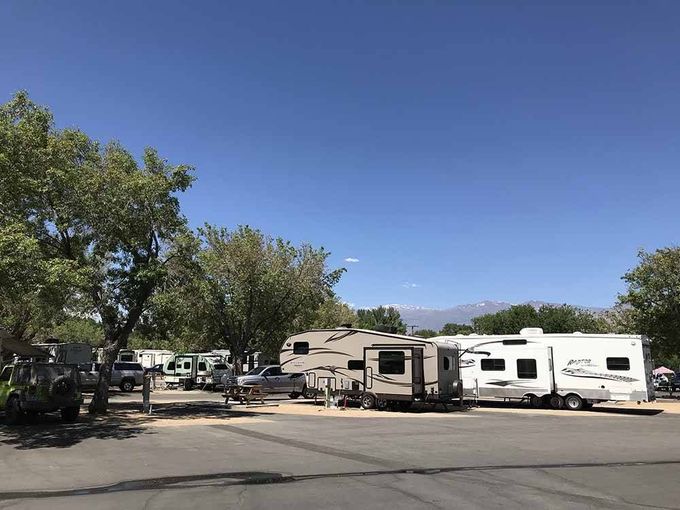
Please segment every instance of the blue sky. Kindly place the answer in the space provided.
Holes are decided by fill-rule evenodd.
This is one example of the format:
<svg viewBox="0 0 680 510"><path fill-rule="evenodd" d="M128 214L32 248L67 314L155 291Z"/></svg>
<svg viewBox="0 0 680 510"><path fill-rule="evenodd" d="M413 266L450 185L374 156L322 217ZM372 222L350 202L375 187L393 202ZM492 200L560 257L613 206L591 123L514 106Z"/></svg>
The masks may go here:
<svg viewBox="0 0 680 510"><path fill-rule="evenodd" d="M154 146L172 162L196 165L198 181L181 202L192 226L208 222L230 226L247 223L275 235L324 246L332 252L331 265L349 268L337 290L343 300L363 306L388 302L442 307L488 299L519 301L534 299L597 306L609 306L624 287L619 277L636 263L636 251L677 244L680 212L680 2L638 2L464 2L324 1L260 2L42 2L21 0L0 3L0 102L19 89L27 89L35 101L51 106L60 126L76 126L101 141L116 138L138 155L146 145Z"/></svg>

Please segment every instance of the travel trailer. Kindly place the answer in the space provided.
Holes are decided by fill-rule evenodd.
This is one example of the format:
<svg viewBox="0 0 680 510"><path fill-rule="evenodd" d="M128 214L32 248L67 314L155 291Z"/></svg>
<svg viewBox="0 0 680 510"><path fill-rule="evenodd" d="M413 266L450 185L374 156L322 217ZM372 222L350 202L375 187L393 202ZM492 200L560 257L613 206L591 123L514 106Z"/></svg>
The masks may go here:
<svg viewBox="0 0 680 510"><path fill-rule="evenodd" d="M221 384L221 380L224 375L231 376L233 372L232 368L226 364L220 355L207 353L202 354L190 353L185 354L176 354L166 359L163 365L163 369L164 379L167 384L174 384L181 385L186 389L191 389L194 385L211 386L216 386Z"/></svg>
<svg viewBox="0 0 680 510"><path fill-rule="evenodd" d="M270 365L277 364L279 360L273 359L269 359L269 357L260 352L255 352L245 357L242 366L242 371L244 374L256 367L264 365ZM221 356L228 365L233 365L234 363L233 357L228 349L220 350L212 350L210 354L215 354Z"/></svg>
<svg viewBox="0 0 680 510"><path fill-rule="evenodd" d="M457 345L450 343L439 343L417 337L348 328L325 330L312 330L293 335L284 342L280 352L280 365L284 372L305 372L307 388L321 393L328 385L333 394L358 399L364 408L383 407L387 405L397 405L406 409L412 402L451 402L462 397L462 384L459 374L459 351Z"/></svg>
<svg viewBox="0 0 680 510"><path fill-rule="evenodd" d="M35 344L36 347L48 353L50 357L47 361L56 363L75 364L88 363L92 361L93 357L93 349L90 344L76 342L66 343L50 342L52 343Z"/></svg>
<svg viewBox="0 0 680 510"><path fill-rule="evenodd" d="M454 342L461 348L461 373L466 394L481 399L495 398L527 400L534 407L548 406L576 410L604 401L654 401L650 342L645 336L605 334L544 334L541 328L525 328L517 335L458 335L430 339L441 343Z"/></svg>
<svg viewBox="0 0 680 510"><path fill-rule="evenodd" d="M156 365L163 364L175 354L171 351L165 350L144 349L136 351L136 362L140 363L145 369L151 368Z"/></svg>

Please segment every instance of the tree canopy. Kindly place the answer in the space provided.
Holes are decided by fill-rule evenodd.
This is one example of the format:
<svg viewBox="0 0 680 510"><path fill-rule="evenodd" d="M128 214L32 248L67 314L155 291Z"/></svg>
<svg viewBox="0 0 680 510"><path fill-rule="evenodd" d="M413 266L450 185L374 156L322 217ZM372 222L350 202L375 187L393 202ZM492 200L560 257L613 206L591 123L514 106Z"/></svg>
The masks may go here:
<svg viewBox="0 0 680 510"><path fill-rule="evenodd" d="M369 309L359 309L357 312L358 321L357 328L386 332L392 332L401 334L405 334L407 326L402 320L399 312L395 307L390 307L378 306L380 307Z"/></svg>
<svg viewBox="0 0 680 510"><path fill-rule="evenodd" d="M630 318L638 332L647 335L651 338L655 355L672 356L680 353L680 247L662 248L652 253L639 251L639 265L622 276L627 285L627 292L619 297L621 303L630 307L631 313Z"/></svg>
<svg viewBox="0 0 680 510"><path fill-rule="evenodd" d="M542 328L545 333L571 333L577 331L588 333L596 333L608 331L608 326L606 321L587 310L580 309L569 305L544 305L537 309L527 303L523 305L516 305L496 313L483 315L472 320L474 331L480 334L518 334L522 328L531 327Z"/></svg>
<svg viewBox="0 0 680 510"><path fill-rule="evenodd" d="M439 333L439 335L444 336L454 336L458 334L468 335L474 332L473 326L465 324L450 323L446 323L442 328Z"/></svg>

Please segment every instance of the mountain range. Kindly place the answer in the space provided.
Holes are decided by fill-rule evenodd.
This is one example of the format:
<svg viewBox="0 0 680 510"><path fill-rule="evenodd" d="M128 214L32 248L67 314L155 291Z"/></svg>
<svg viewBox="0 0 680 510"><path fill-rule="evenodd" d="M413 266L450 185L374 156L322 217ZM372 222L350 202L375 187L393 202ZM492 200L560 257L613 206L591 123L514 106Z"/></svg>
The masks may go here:
<svg viewBox="0 0 680 510"><path fill-rule="evenodd" d="M502 301L491 301L487 300L476 303L465 304L443 309L436 309L412 305L396 304L387 304L383 306L396 308L407 325L415 325L417 329L430 329L438 331L447 323L470 324L473 318L507 309L516 304ZM543 305L550 304L556 304L540 301L528 301L520 304L528 304L538 308ZM602 312L606 308L588 307L578 307L595 312Z"/></svg>

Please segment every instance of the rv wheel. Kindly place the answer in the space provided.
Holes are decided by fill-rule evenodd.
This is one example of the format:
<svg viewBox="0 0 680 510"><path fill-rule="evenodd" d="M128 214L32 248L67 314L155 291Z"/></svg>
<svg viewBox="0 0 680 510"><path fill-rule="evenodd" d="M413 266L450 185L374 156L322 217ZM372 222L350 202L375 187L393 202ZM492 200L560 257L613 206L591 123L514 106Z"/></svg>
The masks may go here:
<svg viewBox="0 0 680 510"><path fill-rule="evenodd" d="M373 409L376 405L376 398L372 395L367 393L362 395L361 400L361 406L365 409Z"/></svg>
<svg viewBox="0 0 680 510"><path fill-rule="evenodd" d="M302 392L302 394L303 398L307 399L311 399L315 397L315 395L313 391L311 390L306 386L304 386Z"/></svg>
<svg viewBox="0 0 680 510"><path fill-rule="evenodd" d="M573 394L569 394L571 395L566 396L564 400L564 404L567 409L572 410L580 410L584 407L584 403L580 396Z"/></svg>
<svg viewBox="0 0 680 510"><path fill-rule="evenodd" d="M295 399L299 398L300 394L301 393L293 392L289 394L289 398L291 399Z"/></svg>
<svg viewBox="0 0 680 510"><path fill-rule="evenodd" d="M554 409L562 409L564 406L564 399L559 395L554 394L550 398L550 406Z"/></svg>
<svg viewBox="0 0 680 510"><path fill-rule="evenodd" d="M543 398L535 395L531 395L529 398L529 402L532 408L542 408L544 405Z"/></svg>

